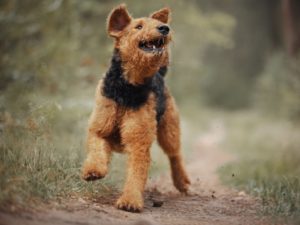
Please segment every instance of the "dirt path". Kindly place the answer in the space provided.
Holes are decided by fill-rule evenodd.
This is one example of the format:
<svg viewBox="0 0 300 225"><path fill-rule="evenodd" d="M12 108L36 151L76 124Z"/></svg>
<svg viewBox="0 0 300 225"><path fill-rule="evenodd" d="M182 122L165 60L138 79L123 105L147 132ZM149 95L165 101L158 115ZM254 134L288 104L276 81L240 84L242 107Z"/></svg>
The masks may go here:
<svg viewBox="0 0 300 225"><path fill-rule="evenodd" d="M178 193L172 186L169 174L162 175L156 179L149 182L145 196L145 208L142 214L129 213L115 209L113 205L117 197L117 193L111 196L103 197L93 201L86 201L82 199L74 199L67 202L61 210L57 207L53 207L33 213L5 214L0 212L0 224L11 224L34 225L45 224L68 225L72 224L79 225L89 224L106 225L122 224L149 225L163 224L177 225L191 224L212 225L247 225L268 224L266 218L260 217L257 211L261 207L258 201L242 192L238 192L227 188L221 185L216 174L216 169L227 161L232 160L232 156L226 154L218 148L219 144L224 138L224 132L222 127L212 127L211 131L204 135L200 135L195 144L194 160L188 164L187 168L192 180L191 192L188 196L184 196ZM153 207L153 202L162 201L163 205L160 207Z"/></svg>

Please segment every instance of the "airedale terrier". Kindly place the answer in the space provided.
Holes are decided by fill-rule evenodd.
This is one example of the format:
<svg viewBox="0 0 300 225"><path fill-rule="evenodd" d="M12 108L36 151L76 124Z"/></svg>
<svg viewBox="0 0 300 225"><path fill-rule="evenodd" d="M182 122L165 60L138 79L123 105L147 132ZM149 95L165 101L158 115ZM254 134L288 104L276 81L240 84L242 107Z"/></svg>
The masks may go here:
<svg viewBox="0 0 300 225"><path fill-rule="evenodd" d="M164 8L155 12L148 17L133 19L127 11L126 6L122 4L112 10L107 21L108 34L115 39L115 47L109 70L99 83L96 90L96 103L89 121L87 144L87 157L83 166L83 179L88 181L102 178L108 173L108 165L112 151L128 153L127 177L123 193L116 203L116 207L127 211L140 212L143 208L143 193L147 178L148 170L150 163L150 147L157 136L159 144L167 155L169 159L171 167L173 182L176 188L181 192L187 192L190 182L183 165L183 161L180 150L180 132L178 111L173 98L164 83L164 79L169 61L168 45L171 40L169 23L170 8Z"/></svg>

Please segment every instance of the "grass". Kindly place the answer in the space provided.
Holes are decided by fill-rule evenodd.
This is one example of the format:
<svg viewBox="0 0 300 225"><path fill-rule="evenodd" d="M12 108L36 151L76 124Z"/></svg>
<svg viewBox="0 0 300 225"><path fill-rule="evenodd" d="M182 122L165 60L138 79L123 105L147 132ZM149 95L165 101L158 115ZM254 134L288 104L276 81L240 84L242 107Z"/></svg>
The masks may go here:
<svg viewBox="0 0 300 225"><path fill-rule="evenodd" d="M24 95L19 105L19 109L13 115L6 111L1 113L0 164L0 208L4 208L8 205L23 206L31 202L52 200L58 197L67 197L71 195L79 195L82 197L96 197L121 190L125 178L126 164L126 157L119 154L114 154L110 169L108 176L102 180L90 183L85 182L80 178L81 166L85 155L84 146L87 121L93 105L93 93L89 91L79 91L78 86L72 96L66 102L64 96L48 96L48 100L42 101L46 96L37 90L36 93L39 97L35 100L30 94L29 101ZM150 171L150 177L168 168L168 161L163 152L154 144L152 155L152 165ZM87 99L79 99L82 94ZM20 108L26 108L26 111L21 112ZM13 102L11 107L15 107L16 102ZM89 93L92 97L87 97Z"/></svg>
<svg viewBox="0 0 300 225"><path fill-rule="evenodd" d="M4 209L8 206L20 207L31 206L37 202L45 202L59 198L67 198L70 196L78 196L92 198L121 191L125 179L126 157L119 154L114 154L109 173L107 177L102 180L90 183L83 181L80 177L81 166L85 155L84 147L86 126L92 103L89 107L85 107L79 102L86 102L94 100L91 98L84 101L78 101L78 96L74 95L71 99L72 102L75 98L78 104L63 103L59 104L52 99L44 103L34 104L32 98L27 102L19 103L21 108L30 103L29 109L25 114L20 113L22 117L15 118L7 112L1 114L1 122L2 126L0 144L0 208ZM168 172L169 167L167 158L160 148L154 143L152 151L152 164L150 170L149 177L151 178L164 171ZM184 146L189 146L190 140L189 135L184 132L183 139ZM188 155L189 149L185 148L185 154ZM185 130L190 125L183 125Z"/></svg>
<svg viewBox="0 0 300 225"><path fill-rule="evenodd" d="M228 164L220 169L221 176L224 182L254 195L259 196L262 200L264 212L275 217L282 217L293 223L299 222L300 216L300 151L300 130L297 124L283 120L276 119L264 116L258 113L235 113L227 119L228 134L224 148L234 152L238 157L235 161Z"/></svg>
<svg viewBox="0 0 300 225"><path fill-rule="evenodd" d="M62 118L63 113L72 113L70 112L59 112L56 106L48 103L40 108L27 118L20 121L15 121L12 117L10 124L6 124L1 134L1 139L0 146L1 150L0 159L0 186L1 190L0 195L0 202L3 207L7 203L21 205L29 201L37 199L47 200L59 196L65 196L89 190L93 193L113 188L111 185L112 179L108 178L103 182L97 182L92 185L84 182L80 178L80 168L84 153L83 141L84 137L84 129L78 130L79 125L75 123L76 115L66 121ZM62 125L68 125L68 122L74 126L66 126L65 129L61 129ZM8 120L9 114L4 119Z"/></svg>

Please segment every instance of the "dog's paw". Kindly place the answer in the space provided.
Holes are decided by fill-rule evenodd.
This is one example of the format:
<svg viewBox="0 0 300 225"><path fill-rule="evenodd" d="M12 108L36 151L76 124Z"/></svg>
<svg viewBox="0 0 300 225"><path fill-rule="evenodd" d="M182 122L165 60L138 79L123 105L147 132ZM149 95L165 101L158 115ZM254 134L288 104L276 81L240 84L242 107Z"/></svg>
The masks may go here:
<svg viewBox="0 0 300 225"><path fill-rule="evenodd" d="M99 179L101 179L105 177L107 173L107 166L100 163L96 161L97 162L86 161L83 166L82 171L82 178L87 181L93 181Z"/></svg>
<svg viewBox="0 0 300 225"><path fill-rule="evenodd" d="M191 183L188 177L184 172L183 174L179 175L175 177L174 175L173 179L174 185L181 193L187 193L189 189L189 187Z"/></svg>
<svg viewBox="0 0 300 225"><path fill-rule="evenodd" d="M94 171L89 171L91 172L88 172L82 175L82 178L87 181L92 181L104 178L106 176L101 174L102 173L98 173Z"/></svg>
<svg viewBox="0 0 300 225"><path fill-rule="evenodd" d="M143 207L143 200L141 195L128 195L124 194L117 200L116 205L116 207L119 209L124 210L129 212L133 212L137 213L142 211Z"/></svg>

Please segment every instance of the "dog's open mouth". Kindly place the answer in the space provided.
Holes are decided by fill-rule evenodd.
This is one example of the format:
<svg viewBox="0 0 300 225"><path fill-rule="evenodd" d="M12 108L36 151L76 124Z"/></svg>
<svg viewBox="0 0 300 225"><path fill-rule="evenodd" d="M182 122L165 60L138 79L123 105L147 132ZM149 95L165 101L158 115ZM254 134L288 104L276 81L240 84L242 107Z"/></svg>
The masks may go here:
<svg viewBox="0 0 300 225"><path fill-rule="evenodd" d="M165 42L165 38L157 38L149 41L145 41L145 40L139 42L139 48L147 52L160 52L164 50L164 46L166 41Z"/></svg>

